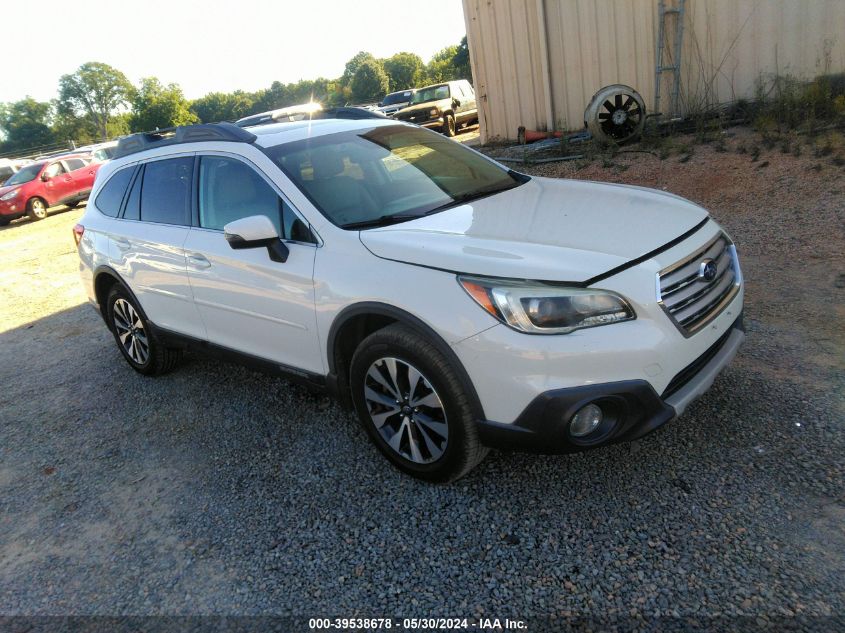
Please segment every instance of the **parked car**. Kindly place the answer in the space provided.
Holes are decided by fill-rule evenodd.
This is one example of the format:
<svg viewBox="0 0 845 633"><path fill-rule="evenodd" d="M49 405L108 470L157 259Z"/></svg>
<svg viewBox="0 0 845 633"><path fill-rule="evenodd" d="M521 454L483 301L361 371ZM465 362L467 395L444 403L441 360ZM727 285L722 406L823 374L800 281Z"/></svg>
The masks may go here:
<svg viewBox="0 0 845 633"><path fill-rule="evenodd" d="M1 186L24 165L30 161L3 158L0 161L0 186Z"/></svg>
<svg viewBox="0 0 845 633"><path fill-rule="evenodd" d="M401 109L410 105L412 96L417 91L414 89L407 89L387 94L384 98L378 105L377 110L388 116L392 116Z"/></svg>
<svg viewBox="0 0 845 633"><path fill-rule="evenodd" d="M91 162L100 163L106 162L112 158L115 152L118 142L116 141L108 141L78 148L76 152L78 154L83 154L90 157Z"/></svg>
<svg viewBox="0 0 845 633"><path fill-rule="evenodd" d="M478 115L474 90L467 80L458 80L420 88L411 97L410 105L394 114L395 119L442 131L446 135L452 137L461 126L469 125L478 121Z"/></svg>
<svg viewBox="0 0 845 633"><path fill-rule="evenodd" d="M241 118L236 121L236 125L243 127L253 125L257 125L272 122L298 121L310 118L323 110L321 104L314 102L295 105L264 112Z"/></svg>
<svg viewBox="0 0 845 633"><path fill-rule="evenodd" d="M12 220L25 214L35 221L46 217L48 207L64 204L73 207L87 199L92 188L100 164L91 164L81 155L68 155L32 163L23 167L8 180L0 190L0 225L6 225Z"/></svg>
<svg viewBox="0 0 845 633"><path fill-rule="evenodd" d="M333 394L355 410L372 442L398 469L425 480L448 481L467 473L493 447L556 453L576 451L640 437L676 417L709 386L742 344L743 284L736 250L731 239L703 208L671 194L638 187L526 176L430 131L381 117L355 120L325 119L241 128L228 124L182 128L170 138L131 137L120 142L116 158L102 167L90 204L74 230L86 294L112 332L124 360L139 373L153 376L173 369L185 349L200 350L290 377Z"/></svg>

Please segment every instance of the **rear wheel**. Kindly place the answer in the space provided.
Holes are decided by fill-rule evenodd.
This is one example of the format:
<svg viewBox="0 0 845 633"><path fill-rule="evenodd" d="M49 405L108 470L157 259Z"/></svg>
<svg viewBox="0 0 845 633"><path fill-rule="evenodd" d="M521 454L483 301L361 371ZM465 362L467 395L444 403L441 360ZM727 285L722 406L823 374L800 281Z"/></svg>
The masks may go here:
<svg viewBox="0 0 845 633"><path fill-rule="evenodd" d="M32 221L44 219L47 215L47 207L46 203L42 198L34 197L27 202L27 214Z"/></svg>
<svg viewBox="0 0 845 633"><path fill-rule="evenodd" d="M11 219L7 217L3 216L0 216L0 227L8 225L11 221Z"/></svg>
<svg viewBox="0 0 845 633"><path fill-rule="evenodd" d="M373 442L386 457L402 471L420 479L435 482L445 482L458 479L483 460L489 450L479 442L475 419L469 400L456 372L447 359L426 339L415 331L396 323L374 333L360 344L353 357L350 370L350 388L358 417Z"/></svg>
<svg viewBox="0 0 845 633"><path fill-rule="evenodd" d="M446 136L450 137L454 137L456 132L456 125L454 116L451 114L446 114L445 117L445 121L443 127L443 132Z"/></svg>
<svg viewBox="0 0 845 633"><path fill-rule="evenodd" d="M159 375L171 371L181 359L182 351L165 347L158 342L152 334L148 321L132 296L123 286L118 284L110 292L107 301L108 322L121 353L133 369L145 375Z"/></svg>

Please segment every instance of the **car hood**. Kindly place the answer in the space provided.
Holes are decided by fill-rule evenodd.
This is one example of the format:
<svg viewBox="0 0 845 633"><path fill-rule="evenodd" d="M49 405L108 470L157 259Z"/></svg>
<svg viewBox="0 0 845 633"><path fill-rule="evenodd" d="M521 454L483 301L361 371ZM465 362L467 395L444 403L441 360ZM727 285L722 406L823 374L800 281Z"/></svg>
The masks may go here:
<svg viewBox="0 0 845 633"><path fill-rule="evenodd" d="M0 187L0 197L13 190L19 188L23 187L23 184L11 185L4 185Z"/></svg>
<svg viewBox="0 0 845 633"><path fill-rule="evenodd" d="M360 240L377 257L463 273L537 280L583 282L657 249L692 229L709 215L704 209L675 195L639 187L561 179L534 178L516 188L425 217L395 225L360 232Z"/></svg>
<svg viewBox="0 0 845 633"><path fill-rule="evenodd" d="M448 103L448 100L433 100L417 104L410 105L399 110L398 114L409 115L421 111L428 111L436 107L439 109L444 109L444 104Z"/></svg>

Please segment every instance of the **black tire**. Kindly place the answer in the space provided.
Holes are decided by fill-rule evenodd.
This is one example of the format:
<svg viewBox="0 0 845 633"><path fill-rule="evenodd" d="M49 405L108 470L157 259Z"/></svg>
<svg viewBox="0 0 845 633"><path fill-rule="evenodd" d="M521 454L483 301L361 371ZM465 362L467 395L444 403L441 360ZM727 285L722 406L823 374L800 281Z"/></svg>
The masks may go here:
<svg viewBox="0 0 845 633"><path fill-rule="evenodd" d="M451 114L446 114L444 123L443 128L443 133L448 137L454 137L456 133L456 125L454 116Z"/></svg>
<svg viewBox="0 0 845 633"><path fill-rule="evenodd" d="M41 220L47 217L47 203L42 198L34 197L27 202L27 216L33 221Z"/></svg>
<svg viewBox="0 0 845 633"><path fill-rule="evenodd" d="M109 293L106 305L107 309L108 325L113 334L119 350L131 367L141 374L149 376L161 375L169 372L178 364L182 357L182 350L168 348L159 343L152 331L145 314L129 291L120 284L116 284ZM121 322L120 313L125 310L125 304L131 306L140 323L140 328L134 329L131 335L137 337L139 329L146 342L146 355L137 356L144 348L128 348L121 338ZM132 353L137 354L134 359Z"/></svg>
<svg viewBox="0 0 845 633"><path fill-rule="evenodd" d="M350 386L354 405L360 421L372 441L387 458L400 470L414 477L431 482L450 482L462 477L483 460L489 449L480 443L475 420L469 398L456 371L446 358L431 342L418 332L400 324L393 324L372 334L362 341L353 356L350 369ZM443 452L437 459L428 463L418 463L407 458L388 444L372 418L365 393L369 379L368 372L384 359L391 359L410 364L420 373L424 383L441 403L447 427ZM410 440L412 435L419 439L414 445L423 446L419 422L411 422L409 418L408 427L415 425L416 433L408 428L406 437ZM392 420L397 420L407 414L400 412Z"/></svg>
<svg viewBox="0 0 845 633"><path fill-rule="evenodd" d="M4 216L0 216L0 227L6 226L11 222L10 218Z"/></svg>
<svg viewBox="0 0 845 633"><path fill-rule="evenodd" d="M75 201L70 202L65 206L67 206L71 209L77 208L78 206L82 204L83 200L77 200Z"/></svg>

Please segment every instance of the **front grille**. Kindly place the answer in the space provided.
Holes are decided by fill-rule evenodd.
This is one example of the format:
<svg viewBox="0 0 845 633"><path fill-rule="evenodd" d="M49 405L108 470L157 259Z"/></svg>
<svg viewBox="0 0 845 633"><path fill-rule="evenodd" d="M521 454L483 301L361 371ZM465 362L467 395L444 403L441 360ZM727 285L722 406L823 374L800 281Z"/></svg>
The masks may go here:
<svg viewBox="0 0 845 633"><path fill-rule="evenodd" d="M711 322L727 305L739 291L742 279L735 248L724 233L720 233L710 243L693 255L661 271L657 279L657 300L681 332L688 338ZM715 265L714 277L710 278L708 272L713 272L711 265Z"/></svg>

